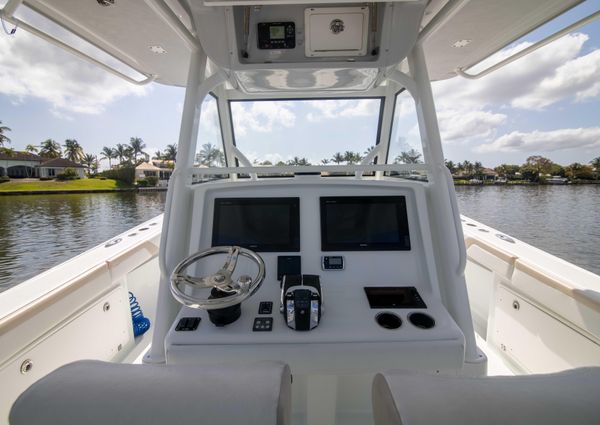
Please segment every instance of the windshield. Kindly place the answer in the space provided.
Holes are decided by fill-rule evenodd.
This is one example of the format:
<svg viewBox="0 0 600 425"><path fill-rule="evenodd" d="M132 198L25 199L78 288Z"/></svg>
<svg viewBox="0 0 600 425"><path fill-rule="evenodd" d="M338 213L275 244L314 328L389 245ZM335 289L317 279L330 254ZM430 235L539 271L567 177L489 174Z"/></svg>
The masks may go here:
<svg viewBox="0 0 600 425"><path fill-rule="evenodd" d="M412 98L405 89L396 96L392 129L388 155L388 163L405 164L416 164L424 162L421 139L418 124L417 115L414 102Z"/></svg>
<svg viewBox="0 0 600 425"><path fill-rule="evenodd" d="M383 103L381 98L354 99L282 100L230 101L235 144L254 165L301 165L346 164L358 163L378 141L381 108Z"/></svg>

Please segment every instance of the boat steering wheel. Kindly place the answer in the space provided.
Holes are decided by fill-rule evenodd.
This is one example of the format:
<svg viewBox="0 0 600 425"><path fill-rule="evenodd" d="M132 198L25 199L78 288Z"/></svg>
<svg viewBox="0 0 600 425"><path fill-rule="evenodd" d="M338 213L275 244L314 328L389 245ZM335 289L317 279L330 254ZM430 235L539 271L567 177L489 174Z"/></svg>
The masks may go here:
<svg viewBox="0 0 600 425"><path fill-rule="evenodd" d="M210 310L223 309L240 303L251 296L260 288L265 276L265 267L263 259L254 251L237 246L217 246L196 253L186 258L175 267L170 277L171 291L176 300L189 307ZM201 277L190 276L185 272L188 267L201 259L218 254L227 254L227 258L223 266L215 274ZM240 255L249 259L258 267L258 272L254 278L247 275L241 275L237 280L233 281L232 276L237 264L237 260ZM191 295L182 290L183 285L195 289L201 289L214 288L228 295L218 298L213 298Z"/></svg>

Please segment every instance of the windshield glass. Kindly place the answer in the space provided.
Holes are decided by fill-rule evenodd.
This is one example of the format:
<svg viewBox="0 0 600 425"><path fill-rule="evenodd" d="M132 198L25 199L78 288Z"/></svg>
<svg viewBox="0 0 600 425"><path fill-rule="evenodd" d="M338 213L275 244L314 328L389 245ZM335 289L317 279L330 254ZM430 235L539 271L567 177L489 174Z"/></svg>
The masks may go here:
<svg viewBox="0 0 600 425"><path fill-rule="evenodd" d="M358 163L377 142L379 131L382 98L364 98L359 99L279 100L249 101L231 101L231 112L236 146L256 165L309 165Z"/></svg>
<svg viewBox="0 0 600 425"><path fill-rule="evenodd" d="M417 115L413 99L407 91L402 91L396 97L393 122L387 163L404 164L424 163L421 140L418 124Z"/></svg>
<svg viewBox="0 0 600 425"><path fill-rule="evenodd" d="M199 125L198 136L198 141L196 145L195 166L222 167L226 166L225 156L223 150L223 141L221 131L220 121L216 98L212 95L207 95L202 104L202 112Z"/></svg>

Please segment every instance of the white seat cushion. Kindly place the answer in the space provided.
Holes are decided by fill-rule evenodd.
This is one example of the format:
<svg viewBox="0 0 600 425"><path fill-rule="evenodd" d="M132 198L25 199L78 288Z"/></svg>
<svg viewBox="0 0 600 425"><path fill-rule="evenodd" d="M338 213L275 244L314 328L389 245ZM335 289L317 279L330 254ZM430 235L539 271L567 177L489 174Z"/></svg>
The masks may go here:
<svg viewBox="0 0 600 425"><path fill-rule="evenodd" d="M581 368L554 374L497 377L464 377L433 375L423 373L403 372L392 372L375 375L372 396L375 425L516 425L600 425L600 368Z"/></svg>
<svg viewBox="0 0 600 425"><path fill-rule="evenodd" d="M291 377L289 367L283 363L273 362L262 362L241 366L219 366L209 367L115 364L96 361L79 361L60 368L35 383L20 396L12 407L9 421L11 425L166 425L191 425L203 424L220 425L259 424L264 425L289 424L291 404Z"/></svg>

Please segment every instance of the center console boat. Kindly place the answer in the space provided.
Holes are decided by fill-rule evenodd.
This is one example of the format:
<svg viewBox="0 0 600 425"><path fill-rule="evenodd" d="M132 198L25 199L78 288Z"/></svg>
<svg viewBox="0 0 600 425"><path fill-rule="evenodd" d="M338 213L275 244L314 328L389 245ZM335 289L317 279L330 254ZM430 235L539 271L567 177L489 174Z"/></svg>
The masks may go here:
<svg viewBox="0 0 600 425"><path fill-rule="evenodd" d="M600 302L597 296L599 277L555 260L529 264L530 248L471 220L468 224L491 236L463 231L451 175L446 168L430 82L458 75L475 79L469 68L581 1L406 0L384 2L253 0L96 0L9 0L0 13L4 20L64 48L135 84L158 83L186 86L177 160L169 185L164 216L128 232L69 263L2 294L0 380L3 396L1 413L12 425L46 423L128 423L287 423L302 424L435 423L479 423L488 410L502 424L519 413L543 422L553 414L557 395L543 382L578 384L561 406L585 424L600 420L589 395L598 390L598 369L575 370L571 374L503 381L485 377L491 369L510 373L546 372L600 365ZM376 139L360 162L346 165L262 166L252 163L235 139L232 109L233 102L374 100L380 105ZM398 96L406 96L416 112L423 162L395 163L389 151ZM225 167L193 166L207 95L217 107ZM34 12L121 62L116 68L18 17L20 8ZM151 331L141 337L133 334L127 292L134 291L151 319ZM549 335L536 345L537 328L556 329L573 350ZM443 410L444 398L452 392L454 410ZM122 364L73 363L86 358ZM571 30L598 16L598 12L566 29ZM537 416L532 407L549 405L548 410ZM521 344L532 343L536 354L529 355ZM527 293L519 277L537 288ZM579 279L568 287L571 270ZM492 403L510 400L503 410ZM517 59L510 56L494 68Z"/></svg>

